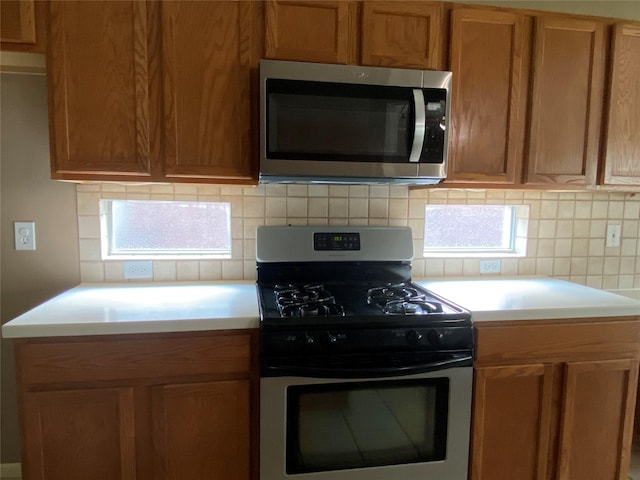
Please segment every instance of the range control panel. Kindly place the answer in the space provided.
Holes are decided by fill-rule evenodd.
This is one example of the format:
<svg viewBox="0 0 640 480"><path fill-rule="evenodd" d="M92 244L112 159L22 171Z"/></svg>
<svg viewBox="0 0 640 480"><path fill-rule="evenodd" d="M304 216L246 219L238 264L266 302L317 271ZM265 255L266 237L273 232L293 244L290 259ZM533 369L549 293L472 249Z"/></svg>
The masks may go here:
<svg viewBox="0 0 640 480"><path fill-rule="evenodd" d="M360 233L333 233L317 232L313 234L314 250L319 251L347 251L360 250Z"/></svg>

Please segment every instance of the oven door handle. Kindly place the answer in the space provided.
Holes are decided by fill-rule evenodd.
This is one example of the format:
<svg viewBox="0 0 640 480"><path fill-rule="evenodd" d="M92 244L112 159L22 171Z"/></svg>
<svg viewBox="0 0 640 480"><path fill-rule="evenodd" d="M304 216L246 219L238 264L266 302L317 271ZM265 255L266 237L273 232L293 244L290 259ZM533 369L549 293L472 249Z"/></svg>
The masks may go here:
<svg viewBox="0 0 640 480"><path fill-rule="evenodd" d="M470 367L473 363L473 355L456 355L455 357L440 361L403 366L362 368L334 367L313 367L301 365L262 365L261 377L293 376L321 378L365 378L394 377L411 375L431 372L451 368Z"/></svg>

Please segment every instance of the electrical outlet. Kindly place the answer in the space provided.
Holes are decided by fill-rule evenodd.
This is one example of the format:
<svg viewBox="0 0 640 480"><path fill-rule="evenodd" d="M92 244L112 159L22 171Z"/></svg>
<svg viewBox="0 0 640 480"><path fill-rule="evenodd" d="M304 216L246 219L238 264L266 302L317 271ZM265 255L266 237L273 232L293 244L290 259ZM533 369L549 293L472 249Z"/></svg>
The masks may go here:
<svg viewBox="0 0 640 480"><path fill-rule="evenodd" d="M15 249L18 250L36 250L35 237L35 222L18 222L14 222L14 227Z"/></svg>
<svg viewBox="0 0 640 480"><path fill-rule="evenodd" d="M153 278L153 274L152 261L128 261L124 262L124 279L149 279Z"/></svg>
<svg viewBox="0 0 640 480"><path fill-rule="evenodd" d="M607 224L606 239L606 247L620 247L621 226L620 224Z"/></svg>
<svg viewBox="0 0 640 480"><path fill-rule="evenodd" d="M480 260L480 274L487 274L500 273L501 264L500 260Z"/></svg>

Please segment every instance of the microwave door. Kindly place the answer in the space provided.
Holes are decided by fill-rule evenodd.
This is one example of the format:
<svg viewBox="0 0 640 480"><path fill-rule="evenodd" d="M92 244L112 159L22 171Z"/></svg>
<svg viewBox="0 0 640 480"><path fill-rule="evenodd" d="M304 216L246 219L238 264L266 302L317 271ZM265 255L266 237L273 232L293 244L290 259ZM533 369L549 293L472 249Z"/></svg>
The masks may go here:
<svg viewBox="0 0 640 480"><path fill-rule="evenodd" d="M426 116L424 95L422 89L413 89L413 94L415 118L413 141L409 158L409 162L416 163L420 161L424 143L426 126Z"/></svg>

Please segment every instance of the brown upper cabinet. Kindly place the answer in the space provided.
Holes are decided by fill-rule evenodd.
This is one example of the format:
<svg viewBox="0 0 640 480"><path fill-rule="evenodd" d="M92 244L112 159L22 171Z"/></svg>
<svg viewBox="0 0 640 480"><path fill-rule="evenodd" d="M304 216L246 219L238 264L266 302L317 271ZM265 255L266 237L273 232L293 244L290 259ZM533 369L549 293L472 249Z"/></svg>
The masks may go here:
<svg viewBox="0 0 640 480"><path fill-rule="evenodd" d="M164 124L165 151L164 156L164 176L173 181L187 180L193 178L208 179L240 183L250 181L253 175L253 148L257 143L252 139L251 86L252 72L256 72L262 50L259 4L255 2L165 1L162 5Z"/></svg>
<svg viewBox="0 0 640 480"><path fill-rule="evenodd" d="M451 14L450 68L453 73L452 122L447 183L485 183L509 186L519 182L522 169L522 142L528 71L528 53L526 42L529 26L526 17L516 12L477 8L454 8Z"/></svg>
<svg viewBox="0 0 640 480"><path fill-rule="evenodd" d="M535 184L568 185L582 187L595 185L600 146L605 70L605 39L606 23L595 20L548 16L536 16L533 42L532 83L530 94L529 128L525 156L527 166L525 184Z"/></svg>
<svg viewBox="0 0 640 480"><path fill-rule="evenodd" d="M609 19L486 7L454 7L451 14L450 67L454 74L451 135L448 178L443 185L522 186L544 188L595 188L601 152L607 59ZM621 92L629 112L621 117L635 115L635 126L626 131L613 126L621 119L619 107L612 110L609 132L615 139L607 142L613 149L626 148L627 154L613 154L607 170L626 171L627 179L610 183L634 183L630 178L640 176L637 142L627 140L640 129L640 117L637 113L640 95L631 100L628 93L639 90L624 68ZM621 39L624 60L614 60L614 64L625 63L640 71L627 56L637 54L640 37L626 34ZM636 45L630 45L629 38L636 39ZM615 72L611 82L616 83Z"/></svg>
<svg viewBox="0 0 640 480"><path fill-rule="evenodd" d="M50 47L48 56L51 130L52 175L54 179L234 183L255 183L251 130L251 78L257 70L262 45L261 6L259 2L211 2L189 1L144 2L140 1L117 2L51 1L49 8Z"/></svg>
<svg viewBox="0 0 640 480"><path fill-rule="evenodd" d="M1 0L0 5L0 50L39 53L44 53L46 48L46 30L45 26L46 8L46 2L31 0Z"/></svg>
<svg viewBox="0 0 640 480"><path fill-rule="evenodd" d="M366 1L362 4L362 24L361 61L362 65L428 69L442 69L442 53L444 38L442 31L443 7L441 3L425 2L392 2Z"/></svg>
<svg viewBox="0 0 640 480"><path fill-rule="evenodd" d="M273 59L329 63L410 68L437 69L442 67L442 13L443 7L440 2L331 1L271 0L266 3L265 21L266 27L266 57Z"/></svg>
<svg viewBox="0 0 640 480"><path fill-rule="evenodd" d="M151 151L151 138L156 111L150 110L150 51L157 29L149 31L155 25L148 21L151 13L146 2L132 1L113 2L53 1L49 4L50 44L48 63L49 72L50 132L52 174L55 179L73 179L94 174L101 175L125 175L132 180L150 180L158 159Z"/></svg>
<svg viewBox="0 0 640 480"><path fill-rule="evenodd" d="M607 113L608 121L606 130L601 183L605 185L640 185L640 27L640 23L622 23L614 26L612 40L612 52Z"/></svg>
<svg viewBox="0 0 640 480"><path fill-rule="evenodd" d="M348 1L270 0L265 3L265 50L266 58L283 60L346 64L355 62L355 51L357 40L357 3Z"/></svg>

